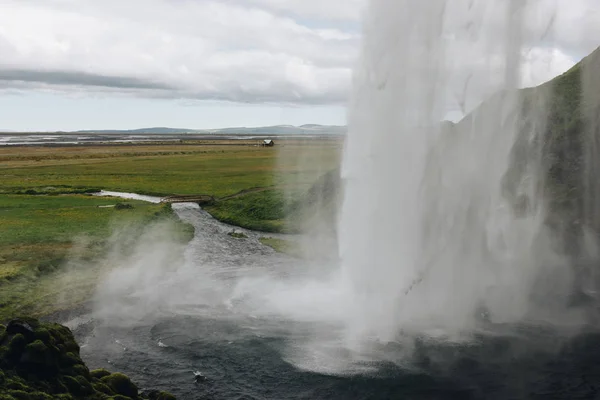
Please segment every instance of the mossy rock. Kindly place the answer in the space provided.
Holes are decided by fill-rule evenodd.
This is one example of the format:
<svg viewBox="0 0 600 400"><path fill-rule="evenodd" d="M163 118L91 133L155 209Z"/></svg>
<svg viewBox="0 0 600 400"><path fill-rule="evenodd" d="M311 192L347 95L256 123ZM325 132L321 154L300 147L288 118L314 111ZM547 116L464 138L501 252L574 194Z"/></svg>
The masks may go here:
<svg viewBox="0 0 600 400"><path fill-rule="evenodd" d="M105 376L100 380L104 383L116 393L127 397L136 398L138 395L138 389L136 385L132 383L130 379L126 375L119 373L112 373L111 375Z"/></svg>
<svg viewBox="0 0 600 400"><path fill-rule="evenodd" d="M21 353L25 348L27 344L25 337L21 334L20 333L13 336L9 343L8 350L8 356L11 358L15 357L20 355Z"/></svg>
<svg viewBox="0 0 600 400"><path fill-rule="evenodd" d="M104 369L90 371L80 357L78 345L70 329L58 324L41 324L36 320L28 318L21 318L10 322L6 328L0 328L0 373L0 400L44 400L51 399L74 400L101 400L110 398L120 400L140 400L137 386L125 375L118 373L111 373ZM171 400L175 398L164 392L153 391L154 396L149 398L156 400Z"/></svg>
<svg viewBox="0 0 600 400"><path fill-rule="evenodd" d="M115 393L112 389L102 382L96 382L92 384L93 388L98 392L103 393L110 396L114 395Z"/></svg>
<svg viewBox="0 0 600 400"><path fill-rule="evenodd" d="M89 395L94 393L94 390L91 384L82 377L75 378L70 376L66 376L62 379L69 392L70 393L76 396L84 396Z"/></svg>
<svg viewBox="0 0 600 400"><path fill-rule="evenodd" d="M72 367L76 365L83 364L83 362L79 356L72 352L67 352L62 355L60 359L60 363L61 367L66 368Z"/></svg>
<svg viewBox="0 0 600 400"><path fill-rule="evenodd" d="M175 396L174 396L169 393L161 391L161 392L158 393L156 397L149 397L150 400L176 400Z"/></svg>
<svg viewBox="0 0 600 400"><path fill-rule="evenodd" d="M25 385L17 381L13 380L7 380L5 387L12 390L21 391L27 391L28 387Z"/></svg>
<svg viewBox="0 0 600 400"><path fill-rule="evenodd" d="M91 377L95 378L100 379L111 374L112 373L103 368L99 368L101 369L97 369L90 371L90 373Z"/></svg>
<svg viewBox="0 0 600 400"><path fill-rule="evenodd" d="M39 328L34 331L34 336L35 338L40 340L45 343L51 343L52 336L48 330L44 328Z"/></svg>
<svg viewBox="0 0 600 400"><path fill-rule="evenodd" d="M89 370L84 364L77 364L63 372L67 375L74 376L74 377L81 376L85 378L88 382L91 378L91 376Z"/></svg>
<svg viewBox="0 0 600 400"><path fill-rule="evenodd" d="M132 400L132 398L130 397L125 396L121 395L116 395L114 396L109 398L109 400Z"/></svg>
<svg viewBox="0 0 600 400"><path fill-rule="evenodd" d="M40 373L49 373L54 374L58 373L58 369L56 361L56 354L49 349L40 339L26 345L19 362L23 364L33 364L38 368Z"/></svg>
<svg viewBox="0 0 600 400"><path fill-rule="evenodd" d="M39 392L35 392L13 391L9 391L10 394L14 399L19 400L52 400L55 398L45 393Z"/></svg>

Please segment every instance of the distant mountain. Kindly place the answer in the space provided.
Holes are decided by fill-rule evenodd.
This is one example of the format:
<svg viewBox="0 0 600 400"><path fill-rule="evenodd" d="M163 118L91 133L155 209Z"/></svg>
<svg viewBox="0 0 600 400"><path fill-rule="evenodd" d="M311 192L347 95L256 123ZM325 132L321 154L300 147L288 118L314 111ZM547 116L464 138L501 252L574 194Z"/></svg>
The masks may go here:
<svg viewBox="0 0 600 400"><path fill-rule="evenodd" d="M129 130L82 130L74 132L76 133L122 134L180 134L184 133L197 134L242 134L246 135L251 134L257 135L308 134L346 134L346 126L331 126L312 124L307 124L301 126L281 125L262 127L238 127L215 129L187 129L179 128L157 127L145 128Z"/></svg>
<svg viewBox="0 0 600 400"><path fill-rule="evenodd" d="M150 128L146 128L127 130L82 130L74 132L76 133L91 133L114 134L172 134L191 133L195 133L198 131L191 129L183 129L163 127L152 127Z"/></svg>

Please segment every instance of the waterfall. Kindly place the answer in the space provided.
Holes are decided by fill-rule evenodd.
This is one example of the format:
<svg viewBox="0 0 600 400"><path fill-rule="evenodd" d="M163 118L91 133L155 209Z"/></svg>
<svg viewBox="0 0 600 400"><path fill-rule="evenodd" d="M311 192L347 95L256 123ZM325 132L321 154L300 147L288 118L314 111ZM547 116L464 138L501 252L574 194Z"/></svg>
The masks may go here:
<svg viewBox="0 0 600 400"><path fill-rule="evenodd" d="M352 339L372 337L382 341L394 340L398 333L434 329L457 332L476 326L482 319L500 323L559 318L574 284L568 251L557 243L557 229L551 225L548 209L552 207L546 184L548 165L545 156L552 90L519 90L523 55L532 38L526 35L525 23L541 2L470 0L371 0L365 17L362 56L355 72L347 141L343 156L342 177L346 183L338 236L343 281L346 292L348 334ZM449 112L457 110L467 114L459 123L443 122Z"/></svg>

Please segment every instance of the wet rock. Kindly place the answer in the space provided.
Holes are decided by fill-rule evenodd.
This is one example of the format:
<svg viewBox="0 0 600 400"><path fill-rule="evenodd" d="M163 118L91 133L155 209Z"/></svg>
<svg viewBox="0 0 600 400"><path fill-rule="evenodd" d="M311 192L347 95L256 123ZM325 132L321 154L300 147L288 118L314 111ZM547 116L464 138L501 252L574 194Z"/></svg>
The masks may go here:
<svg viewBox="0 0 600 400"><path fill-rule="evenodd" d="M18 319L10 321L5 330L8 335L22 334L24 336L29 340L33 338L35 334L35 329L30 322L22 319Z"/></svg>
<svg viewBox="0 0 600 400"><path fill-rule="evenodd" d="M74 400L102 400L106 399L121 400L139 400L143 399L160 400L172 400L176 398L166 392L154 391L147 395L139 395L137 387L127 376L119 373L112 373L104 369L90 371L80 358L79 346L68 328L58 324L39 323L36 319L20 318L10 322L6 327L0 325L0 400L30 399L41 400L51 399Z"/></svg>

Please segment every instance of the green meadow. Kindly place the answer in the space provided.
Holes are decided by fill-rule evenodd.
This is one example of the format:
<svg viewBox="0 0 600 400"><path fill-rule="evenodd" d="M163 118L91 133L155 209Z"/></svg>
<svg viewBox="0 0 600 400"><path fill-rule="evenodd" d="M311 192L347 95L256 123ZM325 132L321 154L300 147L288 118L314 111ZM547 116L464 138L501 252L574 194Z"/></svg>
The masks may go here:
<svg viewBox="0 0 600 400"><path fill-rule="evenodd" d="M141 229L150 222L168 219L174 223L183 243L191 237L194 229L178 221L169 205L91 196L100 189L162 196L209 194L218 200L206 209L215 217L230 224L267 232L281 232L293 230L285 221L291 206L301 201L303 195L320 176L338 165L341 143L336 140L287 142L276 148L257 147L249 143L241 145L205 143L80 147L36 147L0 148L0 320L20 312L38 316L85 301L93 290L96 280L103 272L97 270L75 271L64 268L76 247L81 260L90 261L103 256L110 234L121 225ZM285 249L285 243L265 243L280 250Z"/></svg>

